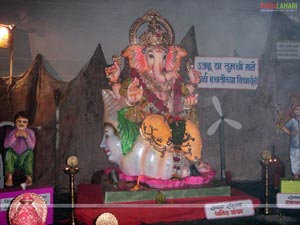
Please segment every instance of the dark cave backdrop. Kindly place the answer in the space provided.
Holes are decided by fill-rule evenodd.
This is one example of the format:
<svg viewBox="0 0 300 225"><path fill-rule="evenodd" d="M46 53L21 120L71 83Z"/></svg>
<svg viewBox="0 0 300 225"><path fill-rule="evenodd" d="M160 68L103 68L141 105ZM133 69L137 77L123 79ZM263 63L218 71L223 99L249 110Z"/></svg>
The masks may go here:
<svg viewBox="0 0 300 225"><path fill-rule="evenodd" d="M0 77L0 121L12 121L15 113L21 110L29 110L33 128L41 125L42 129L36 129L37 143L35 150L34 183L41 185L53 185L61 189L68 188L69 182L68 176L63 172L68 157L75 154L78 158L80 171L76 176L76 183L89 183L94 173L110 165L104 153L99 147L102 135L103 121L103 103L101 95L101 89L109 87L105 78L104 69L107 63L100 43L96 48L94 53L75 78L68 82L64 82L55 78L45 69L44 60L42 53L37 55L32 63L24 73L14 77L10 85L8 77ZM274 145L276 153L286 165L286 175L290 174L290 169L288 149L288 137L277 132L274 126L276 104L279 99L288 104L288 93L299 93L300 75L299 76L300 66L299 60L277 60L276 47L277 41L286 40L300 40L300 24L291 20L282 13L277 12L273 14L265 48L259 59L259 70L260 78L258 90L240 90L200 89L199 93L198 112L200 129L203 141L203 159L213 166L218 172L216 179L220 177L219 141L217 133L212 136L207 136L206 132L208 128L218 117L211 100L213 95L218 96L221 102L224 114L230 118L241 122L243 127L240 131L225 125L225 146L227 170L231 171L233 180L261 180L260 152L266 149L272 151ZM189 52L189 57L199 56L194 29L192 26L186 35L179 44ZM56 128L59 127L59 148L56 149ZM55 120L56 107L59 107L59 125L58 127ZM184 65L180 73L185 77ZM129 67L126 61L124 72Z"/></svg>

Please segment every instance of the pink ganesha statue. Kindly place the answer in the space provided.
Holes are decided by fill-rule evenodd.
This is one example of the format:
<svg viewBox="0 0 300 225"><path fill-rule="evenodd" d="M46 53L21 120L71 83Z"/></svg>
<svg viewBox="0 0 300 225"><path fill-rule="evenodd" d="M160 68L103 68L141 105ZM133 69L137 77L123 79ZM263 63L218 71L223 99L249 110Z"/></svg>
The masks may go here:
<svg viewBox="0 0 300 225"><path fill-rule="evenodd" d="M102 91L105 112L104 119L104 135L101 145L105 150L109 161L116 163L121 171L119 178L129 181L137 180L155 188L172 187L201 184L210 182L216 173L208 164L201 161L202 140L197 124L197 116L195 108L198 96L197 85L200 80L200 73L194 69L190 62L186 63L189 81L185 83L183 78L178 72L180 68L181 59L187 55L186 50L174 44L174 32L168 21L152 9L147 12L143 17L139 18L132 24L129 35L130 45L122 52L122 56L128 59L130 67L130 75L128 79L120 82L121 60L117 55L113 56L113 64L105 69L106 75L113 90L106 89ZM144 23L148 23L147 30L137 38L137 31Z"/></svg>

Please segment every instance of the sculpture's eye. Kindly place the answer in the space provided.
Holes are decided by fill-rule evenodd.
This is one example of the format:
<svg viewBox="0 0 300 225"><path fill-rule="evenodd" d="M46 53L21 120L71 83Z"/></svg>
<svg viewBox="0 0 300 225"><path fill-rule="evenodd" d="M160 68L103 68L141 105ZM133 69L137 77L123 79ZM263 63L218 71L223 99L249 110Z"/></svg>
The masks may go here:
<svg viewBox="0 0 300 225"><path fill-rule="evenodd" d="M154 55L153 54L149 54L149 56L148 57L152 59L154 58Z"/></svg>
<svg viewBox="0 0 300 225"><path fill-rule="evenodd" d="M112 134L111 128L110 130L108 127L104 130L104 137L107 138Z"/></svg>

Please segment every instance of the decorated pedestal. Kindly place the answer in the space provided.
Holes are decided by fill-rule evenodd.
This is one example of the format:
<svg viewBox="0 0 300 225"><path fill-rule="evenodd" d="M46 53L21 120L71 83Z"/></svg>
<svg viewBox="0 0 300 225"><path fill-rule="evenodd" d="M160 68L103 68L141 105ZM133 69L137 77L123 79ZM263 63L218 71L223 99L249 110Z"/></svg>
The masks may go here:
<svg viewBox="0 0 300 225"><path fill-rule="evenodd" d="M166 198L168 202L172 203L176 199L184 198L185 199L198 197L217 196L230 196L231 194L230 190L230 186L217 185L215 186L210 185L210 186L179 189L169 189L159 190L160 193ZM104 203L136 202L148 200L156 200L158 194L158 190L152 189L147 190L132 191L120 190L104 190Z"/></svg>
<svg viewBox="0 0 300 225"><path fill-rule="evenodd" d="M43 197L44 198L47 205L47 211L48 209L47 215L46 224L53 224L53 187L42 187L32 186L25 189L27 190L22 190L21 187L11 188L0 189L0 219L1 225L5 225L8 224L7 217L8 211L11 204L14 199L18 196L24 193L34 193L39 195Z"/></svg>

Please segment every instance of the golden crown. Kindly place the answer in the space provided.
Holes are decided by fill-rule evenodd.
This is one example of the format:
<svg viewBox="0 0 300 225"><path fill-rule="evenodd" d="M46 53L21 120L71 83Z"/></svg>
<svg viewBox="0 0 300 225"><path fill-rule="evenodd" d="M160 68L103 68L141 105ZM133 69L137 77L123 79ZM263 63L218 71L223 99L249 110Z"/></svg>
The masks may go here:
<svg viewBox="0 0 300 225"><path fill-rule="evenodd" d="M169 22L159 14L156 10L152 9L151 9L142 16L134 21L130 28L129 35L129 39L131 44L152 45L173 45L175 41L175 37L173 29ZM148 29L139 36L139 39L137 36L137 32L140 27L147 22L148 24Z"/></svg>

